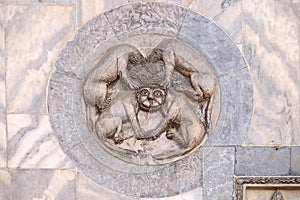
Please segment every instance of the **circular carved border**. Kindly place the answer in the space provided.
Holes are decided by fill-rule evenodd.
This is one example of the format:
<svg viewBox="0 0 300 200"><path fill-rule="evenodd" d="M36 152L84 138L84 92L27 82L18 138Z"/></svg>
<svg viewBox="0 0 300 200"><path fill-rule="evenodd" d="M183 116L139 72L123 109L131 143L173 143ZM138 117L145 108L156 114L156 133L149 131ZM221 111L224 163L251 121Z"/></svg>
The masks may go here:
<svg viewBox="0 0 300 200"><path fill-rule="evenodd" d="M49 96L48 100L51 123L58 139L63 149L74 161L79 169L87 176L99 184L111 190L133 196L142 197L159 197L176 195L202 186L202 152L201 147L185 158L170 164L159 166L139 166L123 162L112 157L105 152L98 149L91 150L94 140L88 131L82 111L82 98L83 82L93 61L89 59L96 56L100 51L104 51L111 45L120 39L138 35L151 34L173 37L191 46L206 58L217 76L220 86L221 98L220 115L214 131L204 145L206 149L218 145L233 145L242 143L247 132L252 112L252 85L247 66L240 52L232 40L218 26L199 14L174 5L159 3L150 2L125 5L102 14L90 21L78 31L73 41L67 43L56 62L56 71L52 74L49 85ZM95 158L91 152L99 152L99 157ZM85 147L91 143L89 150Z"/></svg>

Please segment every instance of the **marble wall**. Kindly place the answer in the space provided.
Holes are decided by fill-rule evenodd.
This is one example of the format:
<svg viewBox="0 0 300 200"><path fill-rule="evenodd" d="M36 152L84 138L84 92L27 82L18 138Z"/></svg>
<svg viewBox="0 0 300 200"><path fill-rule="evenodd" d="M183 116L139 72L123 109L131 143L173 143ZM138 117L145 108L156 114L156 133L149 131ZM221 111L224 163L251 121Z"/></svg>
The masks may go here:
<svg viewBox="0 0 300 200"><path fill-rule="evenodd" d="M48 85L49 77L54 70L54 63L66 42L72 40L77 29L99 14L118 6L140 1L134 0L0 0L0 199L71 199L102 199L106 200L119 199L134 199L134 198L112 192L94 183L78 171L73 163L63 151L54 135L50 124L47 103ZM213 172L219 166L228 166L224 172L219 171L220 178L225 173L245 175L257 175L257 171L251 172L251 165L244 166L243 159L255 159L255 155L260 154L277 162L291 162L292 172L290 172L290 165L279 168L257 163L263 171L270 168L269 175L300 175L299 150L300 140L300 57L299 49L300 43L300 2L296 0L208 0L161 0L161 1L175 4L198 12L206 16L227 32L234 42L239 48L248 63L253 86L253 113L251 122L246 138L241 147L219 147L207 157L208 163L218 163L214 166L207 166ZM164 200L199 200L216 192L208 181L203 187L174 197L162 198ZM214 160L214 154L224 154L224 161ZM232 199L232 188L227 188L226 199ZM234 153L241 162L234 163ZM211 179L210 174L203 174L204 178ZM262 146L266 149L261 153L261 148L251 146ZM244 172L248 166L250 174ZM280 151L274 151L272 147L276 147ZM210 199L219 199L217 195Z"/></svg>

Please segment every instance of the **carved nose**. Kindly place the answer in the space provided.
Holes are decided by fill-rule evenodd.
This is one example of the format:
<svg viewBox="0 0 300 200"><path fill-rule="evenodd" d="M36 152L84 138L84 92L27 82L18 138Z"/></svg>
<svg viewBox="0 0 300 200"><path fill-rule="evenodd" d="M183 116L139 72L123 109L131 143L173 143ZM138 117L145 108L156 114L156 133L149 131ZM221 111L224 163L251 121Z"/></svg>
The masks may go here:
<svg viewBox="0 0 300 200"><path fill-rule="evenodd" d="M148 97L149 100L153 100L154 98L153 99L153 94L151 92Z"/></svg>

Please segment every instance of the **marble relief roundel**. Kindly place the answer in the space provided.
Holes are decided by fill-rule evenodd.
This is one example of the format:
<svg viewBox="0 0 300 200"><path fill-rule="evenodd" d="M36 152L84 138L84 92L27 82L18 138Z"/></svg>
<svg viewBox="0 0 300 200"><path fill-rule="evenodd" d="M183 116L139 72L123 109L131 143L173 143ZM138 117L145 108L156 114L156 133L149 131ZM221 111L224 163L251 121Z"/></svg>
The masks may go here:
<svg viewBox="0 0 300 200"><path fill-rule="evenodd" d="M93 19L78 30L73 41L68 42L59 56L49 82L48 103L51 125L62 148L73 161L81 172L98 184L112 191L136 197L163 197L177 195L203 186L202 169L206 154L216 145L242 145L251 118L252 108L252 86L247 66L238 48L223 30L202 15L175 5L155 2L129 4L106 12Z"/></svg>
<svg viewBox="0 0 300 200"><path fill-rule="evenodd" d="M174 39L153 35L145 35L122 40L100 56L100 61L94 66L85 79L83 96L85 107L86 122L90 132L101 146L108 152L117 158L134 164L145 165L153 165L169 163L182 158L201 144L211 129L212 123L217 119L211 119L212 115L216 118L218 111L219 98L216 78L206 59L190 47ZM178 52L178 49L185 50L185 54ZM106 58L106 62L102 62L101 58Z"/></svg>

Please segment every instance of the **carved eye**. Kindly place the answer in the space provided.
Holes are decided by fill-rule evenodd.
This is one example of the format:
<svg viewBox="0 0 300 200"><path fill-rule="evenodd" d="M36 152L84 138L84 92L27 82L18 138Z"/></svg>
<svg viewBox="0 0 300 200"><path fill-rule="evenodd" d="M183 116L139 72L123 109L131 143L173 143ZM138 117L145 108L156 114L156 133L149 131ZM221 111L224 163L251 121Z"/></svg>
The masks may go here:
<svg viewBox="0 0 300 200"><path fill-rule="evenodd" d="M144 96L148 96L149 95L149 91L146 89L142 89L140 92L141 95Z"/></svg>
<svg viewBox="0 0 300 200"><path fill-rule="evenodd" d="M154 96L156 97L160 97L164 96L164 93L160 90L155 90L153 93Z"/></svg>

